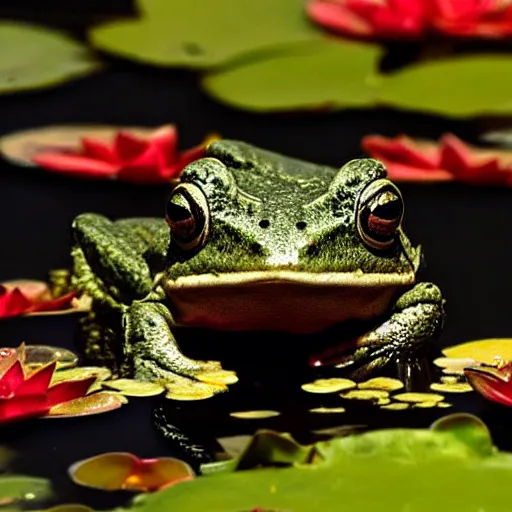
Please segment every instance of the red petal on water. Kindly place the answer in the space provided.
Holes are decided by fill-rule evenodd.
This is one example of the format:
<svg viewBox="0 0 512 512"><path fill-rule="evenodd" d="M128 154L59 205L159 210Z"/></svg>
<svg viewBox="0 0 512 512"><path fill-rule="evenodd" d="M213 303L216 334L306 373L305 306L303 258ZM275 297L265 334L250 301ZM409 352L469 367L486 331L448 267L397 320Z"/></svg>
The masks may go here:
<svg viewBox="0 0 512 512"><path fill-rule="evenodd" d="M16 394L18 387L24 382L25 378L23 367L20 361L16 360L12 366L6 371L0 379L0 398L8 398Z"/></svg>
<svg viewBox="0 0 512 512"><path fill-rule="evenodd" d="M31 160L36 164L41 167L51 171L66 173L81 177L88 177L95 178L100 177L107 178L115 175L118 171L118 166L110 163L82 156L56 153L39 153Z"/></svg>
<svg viewBox="0 0 512 512"><path fill-rule="evenodd" d="M162 160L158 146L151 145L140 157L133 161L125 164L120 170L118 174L118 179L124 181L136 183L143 183L148 184L165 182L166 180L163 176L163 168L161 162Z"/></svg>
<svg viewBox="0 0 512 512"><path fill-rule="evenodd" d="M439 151L435 144L421 145L417 144L414 140L404 135L400 135L394 138L388 138L376 135L370 135L362 138L362 148L374 158L408 165L415 168L434 169L442 169Z"/></svg>
<svg viewBox="0 0 512 512"><path fill-rule="evenodd" d="M42 281L23 279L6 281L1 284L7 291L11 291L16 288L32 303L41 301L51 297L50 289L46 282Z"/></svg>
<svg viewBox="0 0 512 512"><path fill-rule="evenodd" d="M403 164L387 161L383 159L379 160L385 165L388 172L388 176L392 181L401 182L417 182L432 183L452 181L456 178L451 173L443 169L430 169L418 168Z"/></svg>
<svg viewBox="0 0 512 512"><path fill-rule="evenodd" d="M111 163L118 163L118 159L113 150L113 149L106 144L95 139L85 137L81 139L82 149L83 156Z"/></svg>
<svg viewBox="0 0 512 512"><path fill-rule="evenodd" d="M148 141L140 138L127 132L120 131L116 135L114 143L115 153L119 162L124 164L138 158L146 151L149 146Z"/></svg>
<svg viewBox="0 0 512 512"><path fill-rule="evenodd" d="M0 318L5 318L23 314L28 311L32 304L30 300L17 288L7 291L4 287L0 285Z"/></svg>
<svg viewBox="0 0 512 512"><path fill-rule="evenodd" d="M33 395L31 396L41 395L46 396L52 377L57 365L56 361L51 363L32 373L27 379L23 381L15 391L16 397L20 396Z"/></svg>
<svg viewBox="0 0 512 512"><path fill-rule="evenodd" d="M82 380L73 380L60 382L49 388L47 394L47 401L49 408L62 403L67 402L86 395L89 388L96 380L96 377L90 377Z"/></svg>
<svg viewBox="0 0 512 512"><path fill-rule="evenodd" d="M154 132L150 139L150 143L158 148L160 164L163 168L174 163L177 157L178 133L177 128L173 125L165 125Z"/></svg>
<svg viewBox="0 0 512 512"><path fill-rule="evenodd" d="M467 368L464 371L466 377L473 388L479 393L487 399L500 404L512 407L512 383L500 379L494 375L486 372L485 370L473 368Z"/></svg>
<svg viewBox="0 0 512 512"><path fill-rule="evenodd" d="M46 397L40 395L32 396L28 395L19 398L15 397L10 399L0 399L0 423L40 416L44 415L48 409L46 402Z"/></svg>
<svg viewBox="0 0 512 512"><path fill-rule="evenodd" d="M31 312L48 311L57 311L66 309L70 309L72 306L72 302L76 295L73 291L63 296L53 299L37 303L32 306L30 310Z"/></svg>
<svg viewBox="0 0 512 512"><path fill-rule="evenodd" d="M332 30L347 34L361 36L370 36L375 34L374 28L363 18L356 15L341 5L323 0L316 0L309 3L307 7L307 13L315 22L323 26Z"/></svg>

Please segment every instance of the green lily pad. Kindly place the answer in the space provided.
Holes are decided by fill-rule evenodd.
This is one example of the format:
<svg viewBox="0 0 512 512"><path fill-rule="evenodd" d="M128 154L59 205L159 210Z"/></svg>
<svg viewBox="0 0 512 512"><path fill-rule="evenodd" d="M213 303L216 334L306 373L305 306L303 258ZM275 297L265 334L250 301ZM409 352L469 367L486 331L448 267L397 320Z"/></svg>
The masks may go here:
<svg viewBox="0 0 512 512"><path fill-rule="evenodd" d="M176 66L194 68L207 68L220 65L242 55L275 48L285 44L323 39L323 34L308 19L304 12L303 0L226 0L198 0L191 2L180 0L138 0L138 6L143 15L141 19L109 22L92 28L89 33L90 42L99 49L126 58L161 66Z"/></svg>
<svg viewBox="0 0 512 512"><path fill-rule="evenodd" d="M419 111L455 117L462 117L489 114L505 115L512 113L512 99L510 93L512 89L512 57L505 55L485 55L483 56L466 56L413 65L383 78L379 88L379 99L384 104L402 109Z"/></svg>
<svg viewBox="0 0 512 512"><path fill-rule="evenodd" d="M51 86L87 75L99 70L100 66L86 47L71 38L67 34L51 29L19 22L0 21L0 77L0 93L7 93Z"/></svg>
<svg viewBox="0 0 512 512"><path fill-rule="evenodd" d="M6 476L2 475L0 478L0 503L5 504L21 502L39 502L52 496L52 489L49 480L29 476L19 475L12 475Z"/></svg>
<svg viewBox="0 0 512 512"><path fill-rule="evenodd" d="M469 510L484 510L488 512L506 512L510 502L508 487L512 467L506 454L485 456L481 449L474 450L474 436L453 435L454 429L460 433L461 420L460 416L446 419L444 424L431 429L389 429L336 439L316 444L319 457L309 458L310 463L300 462L281 469L276 467L215 474L177 485L153 494L142 495L134 501L138 512L171 509L175 512L202 510L207 502L209 512L238 512L242 510L292 510L296 512L309 512L313 509L327 512L340 510L340 505L351 512L408 510L416 512L461 512ZM467 417L463 424L467 426L472 422ZM495 459L497 464L487 463Z"/></svg>
<svg viewBox="0 0 512 512"><path fill-rule="evenodd" d="M218 100L231 106L254 111L272 111L301 109L367 107L375 104L374 74L382 51L376 46L360 43L325 40L321 42L289 46L286 51L269 55L265 58L242 63L206 75L202 82L205 91Z"/></svg>

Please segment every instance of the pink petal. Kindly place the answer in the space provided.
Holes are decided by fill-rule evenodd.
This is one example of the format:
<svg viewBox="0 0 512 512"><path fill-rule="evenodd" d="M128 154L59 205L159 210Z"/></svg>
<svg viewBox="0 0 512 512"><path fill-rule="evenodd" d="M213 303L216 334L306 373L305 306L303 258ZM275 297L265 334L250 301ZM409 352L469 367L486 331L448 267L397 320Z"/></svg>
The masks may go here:
<svg viewBox="0 0 512 512"><path fill-rule="evenodd" d="M412 139L404 135L400 135L394 138L388 138L376 135L370 135L362 138L362 148L374 158L381 160L386 160L426 169L437 169L441 168L440 156L439 151L435 144L423 145L418 144Z"/></svg>
<svg viewBox="0 0 512 512"><path fill-rule="evenodd" d="M152 145L137 159L124 165L120 170L118 174L118 179L124 181L136 183L143 183L147 184L154 183L161 183L167 181L163 174L162 159L159 147Z"/></svg>
<svg viewBox="0 0 512 512"><path fill-rule="evenodd" d="M60 382L48 389L47 396L47 403L50 408L62 403L70 401L85 396L89 388L95 381L97 377L90 377L82 380L73 380Z"/></svg>
<svg viewBox="0 0 512 512"><path fill-rule="evenodd" d="M117 158L112 148L111 148L106 144L97 140L88 137L84 137L81 141L82 145L82 150L83 156L91 158L97 160L101 160L110 163L117 163Z"/></svg>
<svg viewBox="0 0 512 512"><path fill-rule="evenodd" d="M23 367L20 361L16 360L12 366L4 373L0 379L0 398L8 398L12 396L16 393L19 386L23 384L25 377Z"/></svg>
<svg viewBox="0 0 512 512"><path fill-rule="evenodd" d="M126 163L138 158L145 152L146 152L149 145L148 141L141 139L136 136L126 132L120 131L116 135L114 145L118 162L122 163Z"/></svg>
<svg viewBox="0 0 512 512"><path fill-rule="evenodd" d="M485 371L474 369L465 369L465 375L472 387L479 393L487 399L504 405L512 407L512 383L508 382L502 381L494 376L485 373Z"/></svg>
<svg viewBox="0 0 512 512"><path fill-rule="evenodd" d="M178 132L174 125L164 125L153 133L150 138L150 144L156 146L163 158L161 163L164 167L171 164L175 161L177 156Z"/></svg>
<svg viewBox="0 0 512 512"><path fill-rule="evenodd" d="M398 163L381 160L384 164L388 172L388 176L392 181L403 182L442 182L453 181L455 178L451 173L443 169L425 169Z"/></svg>
<svg viewBox="0 0 512 512"><path fill-rule="evenodd" d="M40 153L31 159L37 165L48 170L60 172L86 178L103 178L115 176L118 170L118 166L105 162L82 156L56 153Z"/></svg>
<svg viewBox="0 0 512 512"><path fill-rule="evenodd" d="M374 34L374 28L366 20L355 15L349 10L338 4L333 3L321 0L316 0L311 2L307 6L307 13L315 22L329 29L340 32L345 34L361 36L368 36Z"/></svg>
<svg viewBox="0 0 512 512"><path fill-rule="evenodd" d="M48 311L57 311L65 309L68 309L72 307L72 302L76 295L73 291L63 296L53 299L45 301L40 302L34 305L30 310L31 312Z"/></svg>
<svg viewBox="0 0 512 512"><path fill-rule="evenodd" d="M6 282L3 282L2 285L7 291L11 291L17 288L24 296L27 299L32 303L44 300L51 296L49 287L47 283L42 281L18 279Z"/></svg>
<svg viewBox="0 0 512 512"><path fill-rule="evenodd" d="M17 288L7 292L4 287L0 286L0 318L5 318L20 315L28 311L32 304L30 300Z"/></svg>
<svg viewBox="0 0 512 512"><path fill-rule="evenodd" d="M40 416L44 415L48 409L45 396L36 395L38 396L24 396L20 398L15 397L10 399L0 399L0 423Z"/></svg>
<svg viewBox="0 0 512 512"><path fill-rule="evenodd" d="M57 365L57 361L51 363L32 373L27 379L23 381L15 391L16 397L29 395L34 396L40 395L42 396L46 396L48 388Z"/></svg>

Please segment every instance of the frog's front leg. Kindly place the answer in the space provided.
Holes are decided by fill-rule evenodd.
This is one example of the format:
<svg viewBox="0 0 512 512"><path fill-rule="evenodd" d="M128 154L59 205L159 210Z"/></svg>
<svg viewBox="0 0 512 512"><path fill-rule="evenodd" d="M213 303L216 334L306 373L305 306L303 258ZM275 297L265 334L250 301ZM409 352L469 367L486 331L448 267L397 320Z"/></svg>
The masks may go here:
<svg viewBox="0 0 512 512"><path fill-rule="evenodd" d="M421 371L424 358L424 351L440 334L444 321L444 300L438 287L431 283L422 282L418 284L399 298L389 319L373 330L363 335L356 341L355 350L352 354L343 357L337 366L343 368L355 368L350 375L357 380L364 378L376 370L381 368L390 361L398 362L400 376L404 379L406 388L412 388L414 367Z"/></svg>
<svg viewBox="0 0 512 512"><path fill-rule="evenodd" d="M171 313L163 304L156 302L136 301L125 309L123 320L125 339L124 353L128 373L132 374L137 380L163 381L171 391L187 392L217 393L226 389L225 384L234 382L236 378L235 373L222 370L220 363L216 361L195 361L182 354L172 333L171 328L174 323Z"/></svg>

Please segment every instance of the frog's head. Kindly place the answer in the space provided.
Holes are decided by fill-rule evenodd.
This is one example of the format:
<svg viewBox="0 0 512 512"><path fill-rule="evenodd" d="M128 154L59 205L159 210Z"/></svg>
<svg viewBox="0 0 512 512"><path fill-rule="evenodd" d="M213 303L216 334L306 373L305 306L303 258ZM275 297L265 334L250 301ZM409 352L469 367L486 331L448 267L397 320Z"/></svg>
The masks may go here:
<svg viewBox="0 0 512 512"><path fill-rule="evenodd" d="M350 282L359 281L369 287L373 283L412 284L420 259L420 249L411 246L401 227L404 210L402 195L396 186L387 179L384 165L373 159L352 160L338 170L285 157L239 142L222 140L208 146L206 157L187 166L181 176L181 182L173 191L167 205L167 221L171 229L168 276L172 279L188 276L207 276L255 274L271 279L276 276L306 276L314 280L331 279Z"/></svg>

